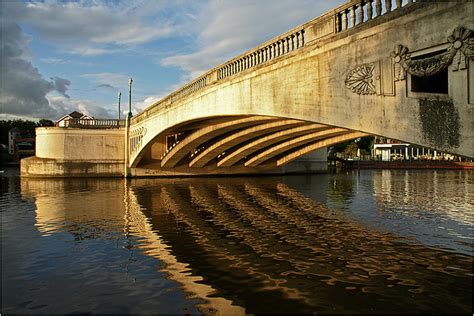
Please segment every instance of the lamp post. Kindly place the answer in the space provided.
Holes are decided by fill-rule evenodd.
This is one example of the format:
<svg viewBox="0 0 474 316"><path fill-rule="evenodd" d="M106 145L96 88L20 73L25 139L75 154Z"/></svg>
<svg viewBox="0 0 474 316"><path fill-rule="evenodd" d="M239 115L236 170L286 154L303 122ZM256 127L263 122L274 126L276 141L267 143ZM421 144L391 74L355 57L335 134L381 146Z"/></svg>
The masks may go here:
<svg viewBox="0 0 474 316"><path fill-rule="evenodd" d="M121 112L120 114L121 110L120 111L121 104L121 97L122 93L120 91L118 94L118 120L120 123ZM119 122L118 124L120 124Z"/></svg>
<svg viewBox="0 0 474 316"><path fill-rule="evenodd" d="M129 86L129 108L128 117L130 118L132 117L131 102L131 91L133 80L131 77L128 82Z"/></svg>

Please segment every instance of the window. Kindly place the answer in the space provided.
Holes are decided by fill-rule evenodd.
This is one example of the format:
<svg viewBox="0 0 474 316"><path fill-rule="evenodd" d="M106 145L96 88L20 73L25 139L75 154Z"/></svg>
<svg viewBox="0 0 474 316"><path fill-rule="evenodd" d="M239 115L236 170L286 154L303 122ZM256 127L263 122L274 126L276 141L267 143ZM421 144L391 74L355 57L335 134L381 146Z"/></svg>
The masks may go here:
<svg viewBox="0 0 474 316"><path fill-rule="evenodd" d="M419 77L411 74L411 92L422 93L448 94L448 67L442 71L434 75L427 77ZM438 51L427 54L420 55L412 58L413 61L429 58L435 56L442 54L446 52L446 50L441 50L443 51Z"/></svg>

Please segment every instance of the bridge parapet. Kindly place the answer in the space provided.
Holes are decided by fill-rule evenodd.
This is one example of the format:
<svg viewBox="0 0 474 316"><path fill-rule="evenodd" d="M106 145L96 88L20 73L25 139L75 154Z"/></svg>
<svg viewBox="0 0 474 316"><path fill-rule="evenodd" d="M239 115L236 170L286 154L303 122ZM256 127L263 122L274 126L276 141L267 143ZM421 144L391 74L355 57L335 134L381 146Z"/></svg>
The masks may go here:
<svg viewBox="0 0 474 316"><path fill-rule="evenodd" d="M138 123L161 111L168 109L178 100L201 90L209 85L262 65L279 58L303 47L308 43L335 35L353 28L379 17L384 16L400 9L422 3L422 1L409 0L403 5L403 0L395 0L396 7L392 7L392 0L352 0L314 19L268 41L214 68L150 106L132 119L132 123Z"/></svg>

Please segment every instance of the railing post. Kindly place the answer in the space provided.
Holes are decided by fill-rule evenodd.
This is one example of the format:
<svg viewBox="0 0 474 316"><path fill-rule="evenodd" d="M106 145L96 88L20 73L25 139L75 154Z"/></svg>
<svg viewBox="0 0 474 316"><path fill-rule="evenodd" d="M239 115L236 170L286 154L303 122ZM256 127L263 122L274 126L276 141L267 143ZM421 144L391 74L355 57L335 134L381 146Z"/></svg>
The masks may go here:
<svg viewBox="0 0 474 316"><path fill-rule="evenodd" d="M372 0L367 0L367 6L368 4L367 11L367 20L371 20L372 19L373 11L372 4Z"/></svg>
<svg viewBox="0 0 474 316"><path fill-rule="evenodd" d="M363 7L364 3L362 1L358 6L358 24L362 24L364 19L364 12Z"/></svg>
<svg viewBox="0 0 474 316"><path fill-rule="evenodd" d="M341 31L343 31L347 29L347 18L346 11L345 9L342 13L341 11Z"/></svg>
<svg viewBox="0 0 474 316"><path fill-rule="evenodd" d="M375 9L376 15L377 17L381 16L382 7L381 4L381 0L375 0Z"/></svg>
<svg viewBox="0 0 474 316"><path fill-rule="evenodd" d="M386 14L391 12L392 10L392 1L390 0L385 0Z"/></svg>
<svg viewBox="0 0 474 316"><path fill-rule="evenodd" d="M398 9L402 7L402 0L396 0L396 7L397 5L396 9Z"/></svg>
<svg viewBox="0 0 474 316"><path fill-rule="evenodd" d="M349 28L354 27L355 25L355 13L354 6L351 6L349 9L350 20L350 24Z"/></svg>

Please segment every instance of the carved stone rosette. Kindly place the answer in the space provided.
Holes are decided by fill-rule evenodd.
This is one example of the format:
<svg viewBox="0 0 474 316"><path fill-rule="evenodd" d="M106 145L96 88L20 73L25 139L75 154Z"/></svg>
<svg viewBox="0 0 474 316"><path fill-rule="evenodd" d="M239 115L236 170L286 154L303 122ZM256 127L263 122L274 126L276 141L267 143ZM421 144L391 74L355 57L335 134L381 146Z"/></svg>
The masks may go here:
<svg viewBox="0 0 474 316"><path fill-rule="evenodd" d="M437 55L421 59L413 60L408 48L402 45L398 45L391 55L394 61L395 80L404 80L406 76L406 72L419 77L427 77L435 75L444 70L450 65L453 64L453 71L456 71L460 69L466 69L466 58L474 56L474 40L471 36L472 31L458 26L447 39L451 46L444 52Z"/></svg>
<svg viewBox="0 0 474 316"><path fill-rule="evenodd" d="M365 64L356 67L350 71L346 77L345 82L346 87L355 93L362 95L368 95L375 94L376 90L375 91L375 86L373 82L373 74L375 66L374 64Z"/></svg>

